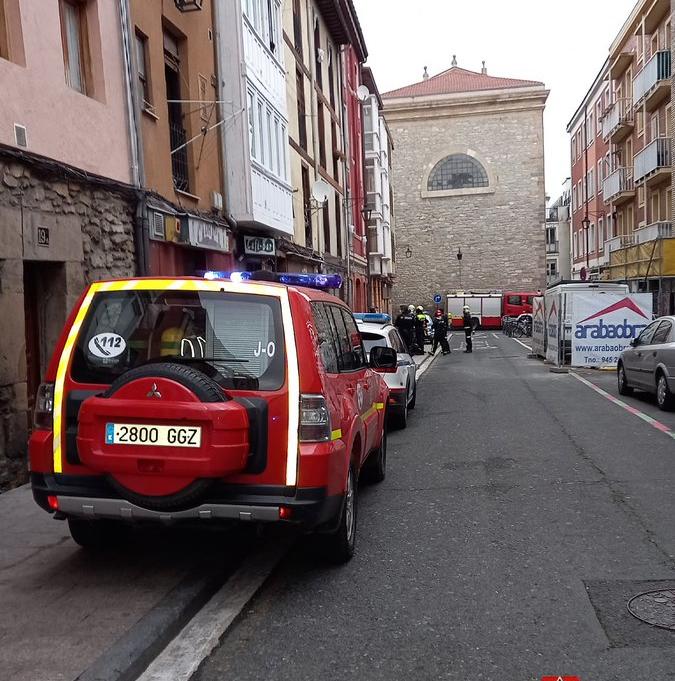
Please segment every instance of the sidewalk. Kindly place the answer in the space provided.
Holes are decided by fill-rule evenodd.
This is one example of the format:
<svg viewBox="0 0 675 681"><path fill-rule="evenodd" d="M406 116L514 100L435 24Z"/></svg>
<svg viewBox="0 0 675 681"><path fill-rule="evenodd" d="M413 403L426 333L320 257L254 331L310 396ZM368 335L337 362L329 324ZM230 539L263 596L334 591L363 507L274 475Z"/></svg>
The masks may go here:
<svg viewBox="0 0 675 681"><path fill-rule="evenodd" d="M36 505L29 485L0 494L0 651L0 676L15 681L71 681L86 669L113 643L155 606L192 569L198 549L182 546L175 534L168 534L157 540L144 541L142 537L124 547L93 555L81 550L70 538L67 524L53 519Z"/></svg>

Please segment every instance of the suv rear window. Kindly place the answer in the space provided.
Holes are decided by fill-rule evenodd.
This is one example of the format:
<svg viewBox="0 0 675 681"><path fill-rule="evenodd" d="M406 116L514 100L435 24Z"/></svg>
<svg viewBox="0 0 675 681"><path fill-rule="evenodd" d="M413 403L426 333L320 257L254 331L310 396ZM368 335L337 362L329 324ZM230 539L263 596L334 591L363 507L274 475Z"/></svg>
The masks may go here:
<svg viewBox="0 0 675 681"><path fill-rule="evenodd" d="M223 292L183 291L122 291L99 293L95 296L79 335L71 368L72 379L80 383L109 384L126 371L150 362L173 361L189 364L207 373L224 387L246 390L276 390L282 387L285 377L285 352L280 302L273 297Z"/></svg>

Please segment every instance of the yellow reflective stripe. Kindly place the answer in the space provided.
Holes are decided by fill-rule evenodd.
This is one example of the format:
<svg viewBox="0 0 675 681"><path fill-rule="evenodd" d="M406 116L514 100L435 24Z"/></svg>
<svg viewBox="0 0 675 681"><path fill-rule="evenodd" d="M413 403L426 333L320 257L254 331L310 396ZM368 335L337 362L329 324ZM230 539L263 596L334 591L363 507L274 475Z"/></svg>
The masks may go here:
<svg viewBox="0 0 675 681"><path fill-rule="evenodd" d="M385 406L384 403L383 403L377 402L379 403L375 403L375 409L379 411L384 409Z"/></svg>
<svg viewBox="0 0 675 681"><path fill-rule="evenodd" d="M295 486L297 479L299 411L299 383L298 360L293 323L287 288L258 283L218 281L214 280L153 278L153 279L111 281L92 284L79 310L69 333L58 364L54 393L53 438L53 450L54 472L62 473L62 427L63 393L66 374L73 348L85 317L95 294L99 292L111 292L133 290L175 290L198 291L221 291L262 295L278 298L281 303L288 373L289 407L286 479L287 486Z"/></svg>
<svg viewBox="0 0 675 681"><path fill-rule="evenodd" d="M77 338L79 331L97 288L93 285L83 301L77 314L73 324L70 329L58 363L54 392L53 423L53 453L54 473L62 473L62 449L61 445L62 435L63 389L65 381L65 377L73 347Z"/></svg>
<svg viewBox="0 0 675 681"><path fill-rule="evenodd" d="M336 429L331 432L331 441L334 441L342 438L342 433L341 429Z"/></svg>
<svg viewBox="0 0 675 681"><path fill-rule="evenodd" d="M361 415L361 419L365 421L366 420L376 412L376 406L373 404L366 412Z"/></svg>

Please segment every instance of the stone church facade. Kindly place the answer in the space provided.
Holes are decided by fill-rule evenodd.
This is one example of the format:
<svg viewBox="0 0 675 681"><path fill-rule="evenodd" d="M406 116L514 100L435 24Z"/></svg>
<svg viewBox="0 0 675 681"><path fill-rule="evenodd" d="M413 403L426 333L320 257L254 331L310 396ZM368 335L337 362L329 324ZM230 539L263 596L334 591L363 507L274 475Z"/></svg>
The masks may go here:
<svg viewBox="0 0 675 681"><path fill-rule="evenodd" d="M484 67L480 74L454 66L435 77L426 76L421 82L384 94L384 113L394 140L393 182L397 188L394 207L397 214L397 281L393 293L395 305L413 303L432 307L434 294L457 291L514 290L534 290L545 287L545 210L543 112L548 93L543 83L488 76Z"/></svg>

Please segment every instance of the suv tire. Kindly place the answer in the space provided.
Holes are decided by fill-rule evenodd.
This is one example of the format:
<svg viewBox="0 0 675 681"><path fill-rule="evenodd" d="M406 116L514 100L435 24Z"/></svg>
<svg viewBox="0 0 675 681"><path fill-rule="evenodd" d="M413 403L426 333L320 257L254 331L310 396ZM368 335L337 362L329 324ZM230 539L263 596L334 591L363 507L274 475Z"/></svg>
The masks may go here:
<svg viewBox="0 0 675 681"><path fill-rule="evenodd" d="M120 522L112 520L86 520L82 518L78 518L70 517L68 521L69 530L72 538L80 547L91 550L97 550L120 544L125 539L131 529Z"/></svg>
<svg viewBox="0 0 675 681"><path fill-rule="evenodd" d="M385 425L383 429L381 440L379 447L370 454L362 471L362 476L364 476L366 481L370 483L379 483L385 480L386 474L387 440L386 415L385 413Z"/></svg>
<svg viewBox="0 0 675 681"><path fill-rule="evenodd" d="M318 536L321 552L328 561L334 564L344 564L354 556L357 524L357 490L358 482L355 467L350 464L347 481L347 486L340 514L337 530L331 533Z"/></svg>

